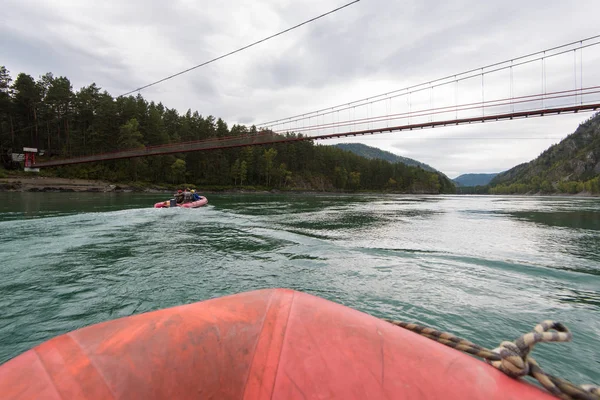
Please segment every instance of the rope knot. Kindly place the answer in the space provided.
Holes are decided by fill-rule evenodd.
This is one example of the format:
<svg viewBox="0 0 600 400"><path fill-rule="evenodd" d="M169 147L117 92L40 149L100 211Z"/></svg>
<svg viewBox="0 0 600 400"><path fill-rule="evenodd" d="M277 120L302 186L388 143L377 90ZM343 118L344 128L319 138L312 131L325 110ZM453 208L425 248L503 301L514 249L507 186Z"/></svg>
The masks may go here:
<svg viewBox="0 0 600 400"><path fill-rule="evenodd" d="M529 351L523 351L513 342L506 341L501 343L499 347L492 350L492 352L498 354L500 358L499 360L489 361L491 365L500 370L504 373L514 378L518 378L529 375L529 364L527 360Z"/></svg>
<svg viewBox="0 0 600 400"><path fill-rule="evenodd" d="M489 360L490 364L497 368L506 374L514 378L519 378L528 375L532 372L531 364L536 362L528 355L536 344L542 342L566 342L572 340L572 335L568 329L561 323L549 320L546 320L536 326L533 331L523 335L513 342L502 342L499 347L491 351L499 356L500 360Z"/></svg>

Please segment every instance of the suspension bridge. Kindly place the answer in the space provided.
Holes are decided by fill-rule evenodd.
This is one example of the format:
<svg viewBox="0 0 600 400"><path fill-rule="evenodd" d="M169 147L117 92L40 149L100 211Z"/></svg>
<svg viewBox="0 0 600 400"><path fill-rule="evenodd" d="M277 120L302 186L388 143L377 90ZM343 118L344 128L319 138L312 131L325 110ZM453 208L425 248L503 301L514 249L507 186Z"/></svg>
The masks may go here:
<svg viewBox="0 0 600 400"><path fill-rule="evenodd" d="M507 121L526 118L594 111L600 109L600 77L596 71L597 61L600 57L600 35L492 64L370 97L289 117L258 123L258 133L144 147L86 156L40 161L33 164L34 169L130 158L203 151L240 147L319 140L408 131L430 128L496 121Z"/></svg>

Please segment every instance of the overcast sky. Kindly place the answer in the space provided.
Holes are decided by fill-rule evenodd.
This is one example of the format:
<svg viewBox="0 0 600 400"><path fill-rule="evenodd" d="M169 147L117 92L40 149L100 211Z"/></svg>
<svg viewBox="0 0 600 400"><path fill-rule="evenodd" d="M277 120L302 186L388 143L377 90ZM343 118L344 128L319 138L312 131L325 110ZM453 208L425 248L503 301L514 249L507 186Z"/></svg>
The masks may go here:
<svg viewBox="0 0 600 400"><path fill-rule="evenodd" d="M184 112L188 109L222 118L229 123L256 124L391 91L599 34L600 0L561 1L557 0L501 1L415 1L363 0L351 7L235 55L143 91L143 96ZM75 90L94 82L115 96L228 52L339 6L348 1L316 0L264 0L259 2L243 0L200 1L194 0L128 0L80 1L4 0L0 17L0 63L7 66L14 78L21 71L37 78L47 72L70 78ZM414 132L391 133L346 141L358 141L427 163L452 177L469 172L498 172L535 158L542 151L573 131L590 114L575 114L506 122L498 122ZM584 80L587 85L600 85L590 71L599 70L600 50L593 48L584 52ZM561 76L559 80L572 82L573 77Z"/></svg>

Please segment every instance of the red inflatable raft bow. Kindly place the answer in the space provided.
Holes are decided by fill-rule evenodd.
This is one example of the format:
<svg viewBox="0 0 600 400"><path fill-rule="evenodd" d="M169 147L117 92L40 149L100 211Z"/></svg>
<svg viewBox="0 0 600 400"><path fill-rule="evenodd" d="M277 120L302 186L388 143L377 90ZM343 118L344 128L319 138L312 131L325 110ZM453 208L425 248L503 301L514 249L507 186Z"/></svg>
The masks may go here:
<svg viewBox="0 0 600 400"><path fill-rule="evenodd" d="M371 316L308 294L280 289L250 292L142 314L93 325L49 340L0 366L0 398L5 399L361 399L555 399L533 385L512 379L484 362Z"/></svg>

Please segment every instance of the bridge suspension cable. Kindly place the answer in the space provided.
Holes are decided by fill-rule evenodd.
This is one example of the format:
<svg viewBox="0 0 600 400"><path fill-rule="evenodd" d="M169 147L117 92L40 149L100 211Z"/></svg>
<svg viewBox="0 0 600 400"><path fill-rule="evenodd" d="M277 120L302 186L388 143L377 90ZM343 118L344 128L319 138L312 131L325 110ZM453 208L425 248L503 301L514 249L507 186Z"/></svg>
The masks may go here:
<svg viewBox="0 0 600 400"><path fill-rule="evenodd" d="M129 95L166 81L196 69L232 55L252 47L266 41L279 36L329 15L339 11L360 1L361 0L355 0L346 4L345 4L330 11L317 16L298 24L279 32L232 51L179 72L140 87L125 93L117 97L121 97Z"/></svg>
<svg viewBox="0 0 600 400"><path fill-rule="evenodd" d="M364 124L378 122L383 122L415 117L429 117L434 115L446 113L482 109L488 109L503 106L513 106L516 104L522 104L556 99L571 98L584 95L596 94L600 94L600 85L587 88L578 88L570 90L553 92L549 92L530 95L477 102L426 109L401 113L384 115L376 117L371 117L347 120L323 124L304 126L300 128L293 129L293 132L298 133L308 132L316 130L351 126L357 124ZM286 133L285 129L280 130L274 130L275 133ZM530 110L536 109L532 107Z"/></svg>
<svg viewBox="0 0 600 400"><path fill-rule="evenodd" d="M140 91L176 77L206 65L240 52L249 48L298 28L348 7L360 1L361 0L354 0L354 1L347 3L328 12L324 13L298 24L277 33L264 38L225 54L207 61L166 77L117 96L117 98L123 97ZM17 133L23 131L32 129L47 123L55 123L65 118L65 115L62 116L45 120L31 125L14 130L13 133Z"/></svg>
<svg viewBox="0 0 600 400"><path fill-rule="evenodd" d="M545 60L574 51L578 51L582 54L583 49L599 45L600 41L591 42L594 40L600 38L600 34L547 49L531 53L507 60L472 69L422 83L341 104L287 117L264 122L256 125L262 127L274 128L283 125L301 121L310 118L325 116L337 112L351 109L399 97L407 96L407 98L412 94L458 82L509 69L511 70L511 92L512 90L512 71L516 67L539 61L544 62L544 76L545 74ZM583 75L583 65L581 65L581 75Z"/></svg>

